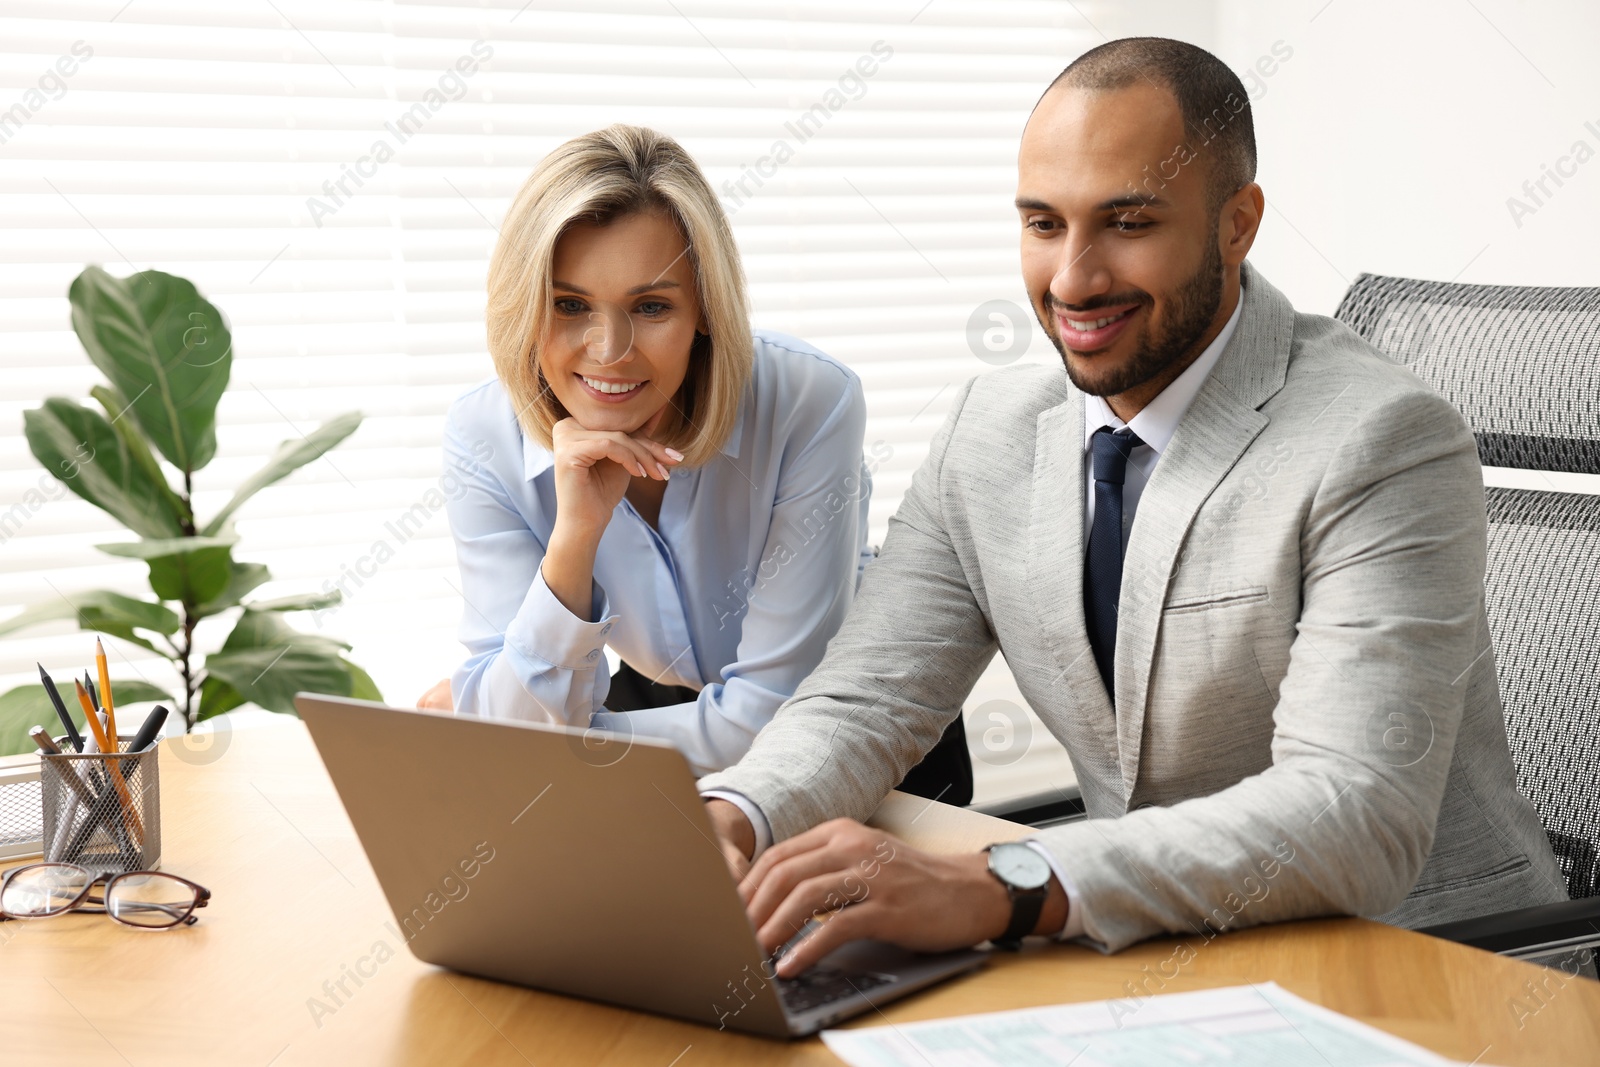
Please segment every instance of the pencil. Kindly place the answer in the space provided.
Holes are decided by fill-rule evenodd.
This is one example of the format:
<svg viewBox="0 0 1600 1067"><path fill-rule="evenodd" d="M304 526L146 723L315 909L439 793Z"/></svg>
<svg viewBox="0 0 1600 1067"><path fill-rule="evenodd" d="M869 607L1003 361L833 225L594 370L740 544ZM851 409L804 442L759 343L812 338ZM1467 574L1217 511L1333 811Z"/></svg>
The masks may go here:
<svg viewBox="0 0 1600 1067"><path fill-rule="evenodd" d="M83 741L53 681L41 664L37 664L43 685L66 731L66 735L76 753L83 750Z"/></svg>
<svg viewBox="0 0 1600 1067"><path fill-rule="evenodd" d="M119 751L119 736L117 731L110 680L108 674L108 663L101 641L97 635L95 658L102 708L107 718L107 731L112 743L111 752Z"/></svg>
<svg viewBox="0 0 1600 1067"><path fill-rule="evenodd" d="M120 760L112 758L106 761L112 782L124 807L125 820L132 835L136 847L142 848L144 831L132 798L121 773ZM91 731L102 753L117 753L117 743L108 738L106 728L102 725L83 684L75 679L77 695L86 712Z"/></svg>

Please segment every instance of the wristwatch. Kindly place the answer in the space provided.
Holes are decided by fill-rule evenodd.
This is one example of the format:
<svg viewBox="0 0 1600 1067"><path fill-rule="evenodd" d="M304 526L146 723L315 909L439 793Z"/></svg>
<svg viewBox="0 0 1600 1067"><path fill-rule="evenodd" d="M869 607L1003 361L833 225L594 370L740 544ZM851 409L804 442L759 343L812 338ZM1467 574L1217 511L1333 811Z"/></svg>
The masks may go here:
<svg viewBox="0 0 1600 1067"><path fill-rule="evenodd" d="M986 847L988 871L1006 888L1013 907L1011 922L1005 932L991 942L998 948L1012 950L1020 948L1022 938L1030 934L1037 925L1047 894L1052 872L1048 862L1028 845L1019 843L999 843Z"/></svg>

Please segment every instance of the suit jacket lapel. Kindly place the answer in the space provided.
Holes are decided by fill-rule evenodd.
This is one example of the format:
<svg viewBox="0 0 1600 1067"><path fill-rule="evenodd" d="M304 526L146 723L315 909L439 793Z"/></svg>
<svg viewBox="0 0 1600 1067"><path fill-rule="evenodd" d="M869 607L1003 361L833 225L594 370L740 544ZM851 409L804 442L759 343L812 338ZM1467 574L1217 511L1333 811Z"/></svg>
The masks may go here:
<svg viewBox="0 0 1600 1067"><path fill-rule="evenodd" d="M1114 775L1117 761L1117 741L1112 706L1098 675L1087 632L1083 607L1084 513L1083 394L1070 389L1065 401L1040 413L1037 419L1031 508L1026 559L1030 562L1028 586L1041 627L1040 634L1054 656L1051 691L1064 693L1099 750L1078 754Z"/></svg>
<svg viewBox="0 0 1600 1067"><path fill-rule="evenodd" d="M1180 550L1202 505L1270 420L1257 409L1281 388L1286 377L1293 332L1293 310L1286 298L1245 264L1242 269L1244 308L1229 344L1184 416L1140 498L1124 564L1115 656L1116 726L1125 798L1132 796L1137 777L1151 671L1168 585L1177 567ZM1078 444L1081 451L1081 401ZM1081 524L1081 472L1079 478Z"/></svg>

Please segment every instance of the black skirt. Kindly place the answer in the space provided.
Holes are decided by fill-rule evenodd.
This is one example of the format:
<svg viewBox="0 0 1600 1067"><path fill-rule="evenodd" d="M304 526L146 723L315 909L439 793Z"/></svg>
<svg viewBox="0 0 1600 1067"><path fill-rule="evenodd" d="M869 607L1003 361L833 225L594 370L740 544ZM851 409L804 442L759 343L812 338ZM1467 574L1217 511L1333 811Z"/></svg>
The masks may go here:
<svg viewBox="0 0 1600 1067"><path fill-rule="evenodd" d="M963 727L962 716L958 716L922 762L911 770L898 788L904 792L958 806L971 804L974 786L972 767ZM605 708L611 711L632 711L692 702L697 699L698 691L690 687L652 682L624 661L612 676Z"/></svg>
<svg viewBox="0 0 1600 1067"><path fill-rule="evenodd" d="M690 687L653 682L638 672L624 661L611 678L610 689L604 705L607 710L625 712L667 706L695 701L699 691Z"/></svg>

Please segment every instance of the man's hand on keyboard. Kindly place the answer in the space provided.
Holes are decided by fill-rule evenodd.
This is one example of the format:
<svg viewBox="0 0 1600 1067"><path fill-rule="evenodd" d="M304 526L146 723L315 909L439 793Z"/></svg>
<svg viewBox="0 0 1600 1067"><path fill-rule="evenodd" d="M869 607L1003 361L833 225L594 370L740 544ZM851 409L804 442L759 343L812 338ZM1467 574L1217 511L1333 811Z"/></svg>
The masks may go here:
<svg viewBox="0 0 1600 1067"><path fill-rule="evenodd" d="M767 848L739 885L762 947L769 954L785 943L813 916L834 913L779 959L778 976L787 978L800 974L838 946L856 939L873 938L918 951L941 951L969 946L1003 934L1013 912L1008 893L988 871L985 854L936 855L915 849L892 835L840 818Z"/></svg>

